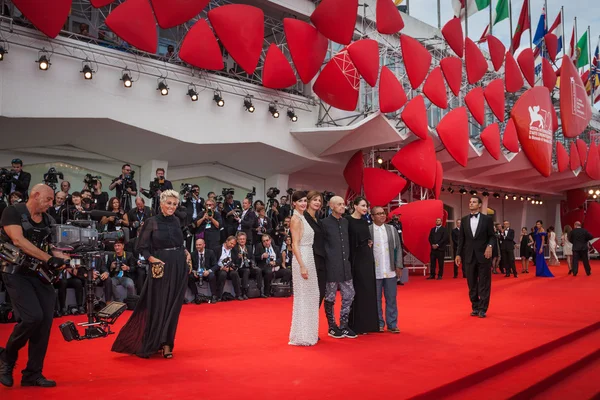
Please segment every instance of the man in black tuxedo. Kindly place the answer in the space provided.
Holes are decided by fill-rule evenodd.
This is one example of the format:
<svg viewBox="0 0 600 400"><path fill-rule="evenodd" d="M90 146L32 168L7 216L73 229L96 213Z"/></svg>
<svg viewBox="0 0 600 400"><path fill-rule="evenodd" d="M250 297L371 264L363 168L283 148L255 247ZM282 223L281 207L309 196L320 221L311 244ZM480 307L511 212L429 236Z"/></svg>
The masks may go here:
<svg viewBox="0 0 600 400"><path fill-rule="evenodd" d="M231 279L234 290L236 299L241 301L244 300L241 290L240 277L236 267L233 262L232 253L233 248L236 246L236 238L233 236L229 236L223 244L215 253L218 269L216 273L217 275L217 299L222 300L224 287L227 279Z"/></svg>
<svg viewBox="0 0 600 400"><path fill-rule="evenodd" d="M501 256L501 261L504 265L505 277L510 277L511 271L516 279L517 276L514 254L514 248L515 244L514 239L515 232L510 226L510 221L505 220L503 224L504 229L499 237L500 242Z"/></svg>
<svg viewBox="0 0 600 400"><path fill-rule="evenodd" d="M239 218L237 218L238 226L237 230L245 233L247 238L247 244L250 246L254 245L252 240L254 231L258 226L258 219L256 214L251 206L251 199L245 197L242 202L242 208L243 210Z"/></svg>
<svg viewBox="0 0 600 400"><path fill-rule="evenodd" d="M256 264L262 270L264 283L264 294L267 298L271 296L271 284L273 279L277 278L281 278L282 282L290 282L292 278L292 274L291 270L282 265L282 255L279 248L272 243L272 238L265 233L261 238L262 243L256 245L255 252L254 251Z"/></svg>
<svg viewBox="0 0 600 400"><path fill-rule="evenodd" d="M477 316L484 319L489 305L491 290L491 267L492 247L495 242L493 223L492 218L481 213L482 201L479 197L474 196L469 199L470 214L462 218L455 262L460 265L462 264L462 255L464 255L465 269L469 291L469 295L472 306L471 316Z"/></svg>
<svg viewBox="0 0 600 400"><path fill-rule="evenodd" d="M587 230L582 228L581 222L576 221L574 225L575 228L569 234L569 240L573 245L573 265L572 263L573 276L578 275L578 268L579 260L582 260L587 276L591 275L591 269L588 256L588 241L594 238Z"/></svg>
<svg viewBox="0 0 600 400"><path fill-rule="evenodd" d="M6 185L4 192L7 196L16 191L21 193L23 196L23 202L26 202L28 199L28 190L30 185L31 179L31 174L23 171L23 163L21 159L16 158L11 161L12 169L12 178Z"/></svg>
<svg viewBox="0 0 600 400"><path fill-rule="evenodd" d="M435 279L436 265L436 260L438 265L439 270L437 279L441 280L443 276L444 266L445 249L449 239L447 229L442 226L442 218L437 218L435 227L431 229L429 236L429 242L431 247L430 256L430 276L426 279Z"/></svg>
<svg viewBox="0 0 600 400"><path fill-rule="evenodd" d="M187 193L182 200L181 205L185 206L187 216L186 225L194 224L194 228L189 230L192 235L186 238L186 249L190 249L193 243L193 238L198 231L197 223L205 209L205 201L200 195L200 189L198 185L194 184L191 188L191 191Z"/></svg>
<svg viewBox="0 0 600 400"><path fill-rule="evenodd" d="M204 239L197 239L195 243L195 251L191 253L192 259L192 270L189 275L188 280L188 286L194 297L194 301L196 304L200 304L198 289L195 282L201 282L201 284L206 281L209 283L209 287L211 291L211 303L215 303L218 301L217 294L217 279L216 275L219 270L218 261L213 251L207 248Z"/></svg>
<svg viewBox="0 0 600 400"><path fill-rule="evenodd" d="M251 278L255 279L259 290L263 287L263 281L262 270L258 267L256 265L254 257L253 247L247 245L247 238L245 233L240 231L237 235L237 244L232 251L232 258L241 279L242 296L244 299L248 299L249 282ZM266 297L264 294L260 297Z"/></svg>
<svg viewBox="0 0 600 400"><path fill-rule="evenodd" d="M460 232L461 221L460 219L455 222L456 226L451 232L452 241L453 249L453 254L454 256L458 255L457 250ZM453 278L457 278L458 276L458 272L459 266L455 261L454 263L454 273ZM462 273L462 277L466 279L465 268L464 270L464 265L461 266Z"/></svg>
<svg viewBox="0 0 600 400"><path fill-rule="evenodd" d="M224 228L223 232L225 237L233 236L236 234L238 226L239 225L236 217L242 213L242 207L240 202L233 199L233 194L227 194L225 198L225 202L223 206L222 217L223 222L224 220Z"/></svg>

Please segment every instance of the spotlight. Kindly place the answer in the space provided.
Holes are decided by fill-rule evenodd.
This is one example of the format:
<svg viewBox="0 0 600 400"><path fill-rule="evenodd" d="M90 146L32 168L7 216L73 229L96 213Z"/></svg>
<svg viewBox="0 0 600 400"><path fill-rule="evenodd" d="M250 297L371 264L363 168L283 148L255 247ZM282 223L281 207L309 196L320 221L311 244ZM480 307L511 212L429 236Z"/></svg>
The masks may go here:
<svg viewBox="0 0 600 400"><path fill-rule="evenodd" d="M520 201L524 201L524 197L522 196L520 196Z"/></svg>
<svg viewBox="0 0 600 400"><path fill-rule="evenodd" d="M169 89L166 83L166 80L163 78L164 79L160 80L158 85L157 90L159 90L161 95L164 96L168 95L169 91Z"/></svg>
<svg viewBox="0 0 600 400"><path fill-rule="evenodd" d="M475 190L471 190L470 193L472 196L475 196L479 193Z"/></svg>
<svg viewBox="0 0 600 400"><path fill-rule="evenodd" d="M383 164L384 161L383 158L379 155L378 154L376 160L379 165Z"/></svg>
<svg viewBox="0 0 600 400"><path fill-rule="evenodd" d="M44 54L42 54L39 58L37 62L38 62L38 66L40 70L45 71L49 69L49 67L51 64L48 57Z"/></svg>
<svg viewBox="0 0 600 400"><path fill-rule="evenodd" d="M279 114L280 115L275 103L270 103L269 108L269 112L272 114L273 118L279 118Z"/></svg>
<svg viewBox="0 0 600 400"><path fill-rule="evenodd" d="M445 189L442 185L441 190L442 193L443 191L444 193Z"/></svg>
<svg viewBox="0 0 600 400"><path fill-rule="evenodd" d="M595 193L592 197L595 199L598 197Z"/></svg>
<svg viewBox="0 0 600 400"><path fill-rule="evenodd" d="M255 110L255 108L252 103L252 99L251 96L247 96L244 100L244 106L248 112L253 113Z"/></svg>
<svg viewBox="0 0 600 400"><path fill-rule="evenodd" d="M122 76L121 81L122 81L125 88L131 88L133 83L130 71L127 69L126 69L122 71Z"/></svg>
<svg viewBox="0 0 600 400"><path fill-rule="evenodd" d="M292 122L297 122L298 118L293 109L289 108L291 109L288 109L287 114L289 118Z"/></svg>
<svg viewBox="0 0 600 400"><path fill-rule="evenodd" d="M536 204L536 201L535 200L531 200L532 205L533 204Z"/></svg>
<svg viewBox="0 0 600 400"><path fill-rule="evenodd" d="M526 200L529 201L531 200L531 197L529 196L527 196Z"/></svg>
<svg viewBox="0 0 600 400"><path fill-rule="evenodd" d="M214 93L213 99L219 107L224 107L225 103L225 102L221 95L221 92L217 90Z"/></svg>
<svg viewBox="0 0 600 400"><path fill-rule="evenodd" d="M593 189L589 189L588 194L590 195L594 194L594 190Z"/></svg>
<svg viewBox="0 0 600 400"><path fill-rule="evenodd" d="M507 200L509 199L509 195L507 194L505 194L504 199Z"/></svg>
<svg viewBox="0 0 600 400"><path fill-rule="evenodd" d="M500 194L496 192L493 194L494 199L495 198L498 199L500 198Z"/></svg>
<svg viewBox="0 0 600 400"><path fill-rule="evenodd" d="M467 193L467 190L465 188L461 188L459 191L460 194L463 195Z"/></svg>
<svg viewBox="0 0 600 400"><path fill-rule="evenodd" d="M596 190L595 193L596 195L600 195L600 190Z"/></svg>
<svg viewBox="0 0 600 400"><path fill-rule="evenodd" d="M93 74L94 72L90 66L91 65L85 64L84 64L81 72L83 75L85 80L90 80L93 78Z"/></svg>
<svg viewBox="0 0 600 400"><path fill-rule="evenodd" d="M490 195L489 192L485 191L483 191L482 194L483 197L488 197Z"/></svg>
<svg viewBox="0 0 600 400"><path fill-rule="evenodd" d="M512 198L515 202L517 200L517 196L515 195L513 195Z"/></svg>
<svg viewBox="0 0 600 400"><path fill-rule="evenodd" d="M540 200L539 203L541 205L543 205L543 200Z"/></svg>
<svg viewBox="0 0 600 400"><path fill-rule="evenodd" d="M4 46L0 46L0 61L3 61L4 57L4 56L7 52L7 51Z"/></svg>
<svg viewBox="0 0 600 400"><path fill-rule="evenodd" d="M454 191L455 190L451 187L448 187L448 191L451 195Z"/></svg>
<svg viewBox="0 0 600 400"><path fill-rule="evenodd" d="M189 96L191 101L194 102L198 101L198 93L196 90L196 89L195 85L191 84L189 85L188 86L188 90L186 94L188 96Z"/></svg>

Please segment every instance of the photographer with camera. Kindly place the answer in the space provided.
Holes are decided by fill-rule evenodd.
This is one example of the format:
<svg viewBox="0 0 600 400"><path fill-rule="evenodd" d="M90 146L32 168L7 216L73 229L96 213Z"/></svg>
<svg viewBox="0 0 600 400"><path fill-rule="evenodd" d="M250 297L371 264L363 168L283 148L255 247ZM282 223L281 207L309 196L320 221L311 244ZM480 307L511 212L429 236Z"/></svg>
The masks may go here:
<svg viewBox="0 0 600 400"><path fill-rule="evenodd" d="M290 235L290 229L291 217L287 216L283 221L276 229L275 234L275 242L277 246L282 247L283 244L286 237Z"/></svg>
<svg viewBox="0 0 600 400"><path fill-rule="evenodd" d="M264 283L264 293L265 297L271 297L271 288L272 280L279 277L283 283L289 283L292 279L292 271L284 266L282 263L281 252L279 248L272 243L272 239L269 235L264 234L261 239L261 243L256 245L255 252L255 260L258 266L262 271Z"/></svg>
<svg viewBox="0 0 600 400"><path fill-rule="evenodd" d="M129 221L128 216L121 207L121 203L117 197L114 197L109 200L109 211L117 214L117 216L102 217L101 224L106 232L111 232L122 229L129 226Z"/></svg>
<svg viewBox="0 0 600 400"><path fill-rule="evenodd" d="M140 190L143 195L152 200L152 209L155 214L160 211L160 194L164 191L173 189L172 183L168 180L165 179L165 170L162 168L156 168L156 176L154 180L149 183L150 190L140 189Z"/></svg>
<svg viewBox="0 0 600 400"><path fill-rule="evenodd" d="M237 243L232 252L232 259L237 268L238 275L240 275L241 281L242 296L246 301L248 298L249 282L250 278L255 279L259 290L261 290L263 283L262 270L255 265L253 248L246 245L247 239L246 234L241 231L237 233ZM267 296L261 295L262 298Z"/></svg>
<svg viewBox="0 0 600 400"><path fill-rule="evenodd" d="M0 172L0 180L4 185L4 193L8 195L16 191L21 193L25 202L28 198L28 192L31 180L31 174L23 171L23 163L21 159L16 158L11 161L12 169L9 171L3 168Z"/></svg>
<svg viewBox="0 0 600 400"><path fill-rule="evenodd" d="M130 164L124 164L122 167L122 174L114 179L109 187L110 190L116 190L116 196L120 201L122 208L125 212L129 211L132 207L131 196L135 197L137 194L137 184L134 179L135 171L132 171Z"/></svg>
<svg viewBox="0 0 600 400"><path fill-rule="evenodd" d="M242 206L240 202L233 199L233 190L225 188L223 190L223 195L225 196L225 200L224 207L222 213L222 218L223 216L226 237L233 236L236 234L238 226L239 225L237 219L242 213Z"/></svg>
<svg viewBox="0 0 600 400"><path fill-rule="evenodd" d="M194 241L195 234L198 232L198 222L205 208L204 199L200 195L200 188L197 184L192 185L188 183L183 183L181 193L183 197L182 204L186 209L187 218L186 225L190 226L189 231L191 235L186 238L186 249L190 249Z"/></svg>
<svg viewBox="0 0 600 400"><path fill-rule="evenodd" d="M149 207L145 205L145 200L141 197L137 197L135 200L136 207L131 209L127 214L127 218L129 222L130 230L130 239L132 240L138 236L138 233L141 228L146 220L154 215L153 210Z"/></svg>
<svg viewBox="0 0 600 400"><path fill-rule="evenodd" d="M253 245L253 235L257 226L257 216L251 206L251 199L247 197L242 200L242 214L236 219L239 224L237 230L245 233L247 238L248 245L251 246Z"/></svg>
<svg viewBox="0 0 600 400"><path fill-rule="evenodd" d="M222 300L224 287L227 279L231 280L234 288L235 296L237 300L244 300L241 291L240 277L237 271L232 255L232 251L237 242L235 236L229 236L222 246L215 254L218 261L217 264L218 268L217 277L217 297L219 301Z"/></svg>
<svg viewBox="0 0 600 400"><path fill-rule="evenodd" d="M83 306L84 292L84 282L78 277L79 271L75 266L68 266L60 273L58 282L54 283L54 287L58 290L58 304L59 308L56 314L59 317L71 314L75 315L84 314L85 310ZM67 288L71 288L75 290L76 304L72 311L68 309L66 304L67 292Z"/></svg>
<svg viewBox="0 0 600 400"><path fill-rule="evenodd" d="M71 186L70 182L65 180L63 180L60 185L60 191L62 191L66 196L66 200L67 204L72 205L71 193L70 195L69 193Z"/></svg>
<svg viewBox="0 0 600 400"><path fill-rule="evenodd" d="M119 295L117 289L118 286L123 286L127 292L127 297L132 297L136 295L136 291L134 281L136 278L136 269L137 261L129 252L129 254L124 251L124 240L120 239L114 243L114 252L108 256L107 263L110 272L109 272L112 282L112 292L117 302L122 302L126 299Z"/></svg>
<svg viewBox="0 0 600 400"><path fill-rule="evenodd" d="M66 221L65 217L66 211L66 195L63 191L59 191L55 193L55 198L53 206L48 209L47 213L53 217L56 222L62 224Z"/></svg>
<svg viewBox="0 0 600 400"><path fill-rule="evenodd" d="M273 234L271 221L266 215L266 210L264 206L259 205L256 209L257 215L257 226L253 233L254 236L253 243L261 243L261 238L263 234L267 234L271 236Z"/></svg>
<svg viewBox="0 0 600 400"><path fill-rule="evenodd" d="M286 218L287 217L291 217L291 208L289 204L288 203L288 196L283 195L285 196L281 196L280 200L279 215L280 220L282 220ZM294 191L294 189L288 189L287 194L288 192L290 196Z"/></svg>
<svg viewBox="0 0 600 400"><path fill-rule="evenodd" d="M208 282L211 293L211 303L215 303L218 301L217 294L218 291L216 274L219 270L219 266L217 264L217 259L214 252L206 247L205 241L202 239L197 239L195 245L195 251L191 253L192 265L192 269L190 272L188 280L188 286L194 297L194 301L196 304L200 304L200 300L197 287L195 282Z"/></svg>
<svg viewBox="0 0 600 400"><path fill-rule="evenodd" d="M99 210L106 210L109 197L108 193L102 191L102 187L101 176L92 176L91 174L87 174L84 178L84 190L91 190L91 197L94 203L94 209Z"/></svg>
<svg viewBox="0 0 600 400"><path fill-rule="evenodd" d="M7 342L5 349L0 348L0 384L11 388L14 384L13 371L18 357L18 353L29 341L29 359L26 367L22 372L21 386L55 387L57 383L47 379L41 374L48 345L53 318L56 295L52 284L43 281L37 271L43 267L37 264L40 260L44 266L54 270L62 267L70 261L62 258L62 252L53 251L53 256L48 253L51 235L50 226L56 222L46 212L52 204L55 192L45 184L37 184L32 189L30 197L26 204L19 204L6 208L0 221L2 229L2 239L18 249L27 256L24 261L19 256L18 264L9 262L4 254L2 264L3 279L14 308L22 319L15 327Z"/></svg>
<svg viewBox="0 0 600 400"><path fill-rule="evenodd" d="M216 210L216 205L213 199L206 200L206 211L201 212L201 216L195 223L197 233L203 234L203 237L207 248L216 251L220 246L220 230L222 222L221 216Z"/></svg>

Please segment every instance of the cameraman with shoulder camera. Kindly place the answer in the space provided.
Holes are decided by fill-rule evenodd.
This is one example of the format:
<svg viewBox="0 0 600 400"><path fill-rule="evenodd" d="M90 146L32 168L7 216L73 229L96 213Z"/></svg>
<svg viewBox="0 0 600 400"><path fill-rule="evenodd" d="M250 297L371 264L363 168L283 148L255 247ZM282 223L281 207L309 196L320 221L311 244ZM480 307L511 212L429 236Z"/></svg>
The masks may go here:
<svg viewBox="0 0 600 400"><path fill-rule="evenodd" d="M124 241L121 238L114 243L114 253L110 254L108 257L107 263L112 281L112 292L117 302L122 302L126 299L119 295L116 289L119 285L124 287L127 291L127 297L135 296L136 292L134 281L136 277L136 269L137 261L130 252L129 254L124 251Z"/></svg>
<svg viewBox="0 0 600 400"><path fill-rule="evenodd" d="M159 213L160 209L160 196L163 191L168 190L172 190L173 188L172 184L169 180L165 179L165 170L162 168L156 168L156 176L154 180L150 184L150 189L148 190L141 189L141 193L148 198L152 200L152 209L155 214Z"/></svg>
<svg viewBox="0 0 600 400"><path fill-rule="evenodd" d="M54 257L47 252L50 245L51 225L56 222L45 213L52 204L54 192L48 185L37 184L32 189L30 198L26 204L19 204L9 207L4 211L0 224L2 228L2 238L28 256L20 265L2 260L3 278L15 309L22 319L15 327L7 342L5 349L0 348L0 383L8 387L13 386L13 373L19 350L29 342L29 359L26 367L22 372L21 386L55 387L57 383L42 376L43 364L48 345L53 318L56 295L52 284L43 282L35 270L35 262L40 261L50 268L55 270L64 266L69 260L61 259L62 253L53 251Z"/></svg>
<svg viewBox="0 0 600 400"><path fill-rule="evenodd" d="M8 180L5 185L4 192L8 195L16 191L20 192L23 196L24 201L27 201L28 197L28 190L30 185L31 179L31 174L23 171L23 163L21 159L16 158L11 161L12 168L7 177Z"/></svg>
<svg viewBox="0 0 600 400"><path fill-rule="evenodd" d="M109 187L110 190L116 190L116 196L120 201L122 209L126 212L132 208L131 196L137 196L137 182L133 179L134 175L134 171L132 171L130 164L124 164L122 167L122 174L114 179Z"/></svg>

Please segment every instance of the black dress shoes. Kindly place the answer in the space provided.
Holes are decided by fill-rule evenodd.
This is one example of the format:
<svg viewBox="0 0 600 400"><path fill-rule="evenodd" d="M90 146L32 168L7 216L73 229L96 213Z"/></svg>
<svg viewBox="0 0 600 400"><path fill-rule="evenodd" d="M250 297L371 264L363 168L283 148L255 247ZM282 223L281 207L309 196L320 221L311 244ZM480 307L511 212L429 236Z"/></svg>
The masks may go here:
<svg viewBox="0 0 600 400"><path fill-rule="evenodd" d="M397 281L397 285L402 286L404 286L404 283L400 282L402 281Z"/></svg>
<svg viewBox="0 0 600 400"><path fill-rule="evenodd" d="M475 317L479 316L479 311L477 310L473 310L470 315L470 316Z"/></svg>
<svg viewBox="0 0 600 400"><path fill-rule="evenodd" d="M7 387L12 387L14 383L13 376L13 371L16 364L10 364L4 360L3 354L2 354L5 350L2 348L0 348L0 384L1 384Z"/></svg>
<svg viewBox="0 0 600 400"><path fill-rule="evenodd" d="M437 280L441 280L442 278L442 276L438 276L437 279Z"/></svg>
<svg viewBox="0 0 600 400"><path fill-rule="evenodd" d="M486 312L482 311L479 311L478 317L481 318L486 318Z"/></svg>
<svg viewBox="0 0 600 400"><path fill-rule="evenodd" d="M505 274L505 277L510 277L510 274Z"/></svg>
<svg viewBox="0 0 600 400"><path fill-rule="evenodd" d="M427 279L426 277L427 280L435 279L435 276L430 275Z"/></svg>
<svg viewBox="0 0 600 400"><path fill-rule="evenodd" d="M45 377L41 376L35 379L22 379L21 384L22 387L31 387L29 386L45 387L47 388L56 386L56 382L52 380L46 379Z"/></svg>

